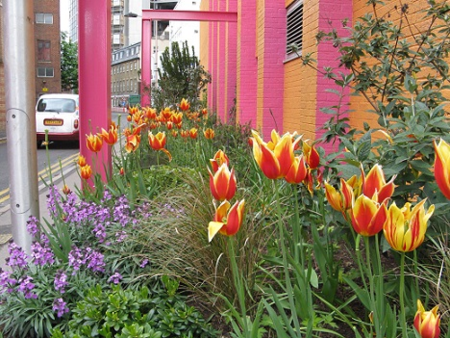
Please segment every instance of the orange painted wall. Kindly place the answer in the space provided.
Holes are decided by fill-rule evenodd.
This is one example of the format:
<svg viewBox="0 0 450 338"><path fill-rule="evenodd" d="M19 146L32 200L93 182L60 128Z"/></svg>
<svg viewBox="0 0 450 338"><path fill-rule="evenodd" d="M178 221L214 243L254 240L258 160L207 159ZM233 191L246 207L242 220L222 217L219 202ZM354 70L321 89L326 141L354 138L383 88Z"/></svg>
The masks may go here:
<svg viewBox="0 0 450 338"><path fill-rule="evenodd" d="M264 38L265 34L265 27L264 23L265 17L264 18L265 13L264 8L265 4L265 0L257 0L257 22L256 26L257 28L256 35L257 39L256 48L256 54L258 66L257 91L257 117L256 126L259 130L262 127L263 123L264 93L264 46L265 42Z"/></svg>
<svg viewBox="0 0 450 338"><path fill-rule="evenodd" d="M377 124L378 115L367 112L372 109L371 105L361 96L352 96L350 99L350 109L354 111L349 114L351 126L360 129L363 127L364 122L368 123L373 128L379 127L378 122ZM417 32L419 30L424 30L428 27L428 23L422 19L424 13L420 12L427 5L425 0L412 0L404 3L408 5L408 10L407 15L410 23L411 23L413 32ZM388 15L388 19L394 21L397 25L399 22L399 16L398 12L400 4L400 1L391 1L386 3L387 6L377 9L377 15ZM365 0L354 0L354 17L356 21L366 13L373 13L373 10L371 6L367 6ZM406 37L411 38L410 34Z"/></svg>
<svg viewBox="0 0 450 338"><path fill-rule="evenodd" d="M296 131L304 135L305 138L314 139L316 127L315 123L316 111L317 72L311 68L302 65L299 58L285 63L285 78L283 130L291 132ZM316 54L317 50L315 36L318 30L319 4L317 0L304 1L304 21L303 54L311 53ZM285 1L287 3L294 1Z"/></svg>

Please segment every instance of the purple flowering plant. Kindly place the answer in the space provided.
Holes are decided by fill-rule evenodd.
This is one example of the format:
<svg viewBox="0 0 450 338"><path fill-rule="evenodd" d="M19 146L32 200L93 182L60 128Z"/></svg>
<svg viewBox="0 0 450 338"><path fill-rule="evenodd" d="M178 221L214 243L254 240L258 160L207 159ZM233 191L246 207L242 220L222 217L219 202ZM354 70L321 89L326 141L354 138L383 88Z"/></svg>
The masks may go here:
<svg viewBox="0 0 450 338"><path fill-rule="evenodd" d="M0 271L0 326L4 326L2 331L10 336L35 337L50 337L52 327L57 326L61 328L67 327L71 316L71 312L76 306L77 302L84 298L87 290L95 285L102 285L106 288L116 284L125 283L134 278L128 272L124 278L123 271L140 273L150 266L142 263L142 257L130 262L117 259L116 250L127 246L126 239L128 234L136 225L135 214L146 215L145 206L133 208L125 196L113 197L108 190L103 190L103 198L97 201L78 198L73 191L63 196L54 185L49 187L47 204L52 221L45 220L45 224L41 224L36 217L31 217L27 223L27 230L34 238L29 255L13 241L8 244L9 256L7 263L8 270Z"/></svg>

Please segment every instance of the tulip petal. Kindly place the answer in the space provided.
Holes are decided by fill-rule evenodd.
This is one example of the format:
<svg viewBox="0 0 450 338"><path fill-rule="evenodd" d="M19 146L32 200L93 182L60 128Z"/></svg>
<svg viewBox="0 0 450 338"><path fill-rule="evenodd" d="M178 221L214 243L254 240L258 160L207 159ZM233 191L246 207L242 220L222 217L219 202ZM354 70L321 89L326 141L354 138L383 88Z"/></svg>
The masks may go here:
<svg viewBox="0 0 450 338"><path fill-rule="evenodd" d="M224 223L220 222L210 221L208 227L208 241L211 242L214 237L221 229L224 225Z"/></svg>

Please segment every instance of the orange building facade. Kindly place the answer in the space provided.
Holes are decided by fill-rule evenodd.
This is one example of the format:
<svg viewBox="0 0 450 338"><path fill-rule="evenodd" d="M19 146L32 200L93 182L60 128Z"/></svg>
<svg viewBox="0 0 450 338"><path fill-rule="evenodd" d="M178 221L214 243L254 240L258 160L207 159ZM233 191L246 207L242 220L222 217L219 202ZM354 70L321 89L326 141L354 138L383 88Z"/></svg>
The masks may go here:
<svg viewBox="0 0 450 338"><path fill-rule="evenodd" d="M350 125L360 128L365 121L376 127L376 116L367 111L371 108L361 96L352 96L350 92L345 92L344 99L340 101L337 95L329 92L330 89L337 89L332 81L325 78L321 71L326 67L331 67L345 73L346 69L339 69L338 52L331 42L322 42L317 45L316 36L319 32L334 29L341 35L349 34L346 27L352 26L354 21L373 9L367 5L367 0L261 0L202 0L200 10L237 12L237 27L232 23L211 23L205 22L201 24L201 41L200 60L211 73L212 81L208 89L208 104L226 122L235 112L237 120L241 123L250 123L252 127L261 131L266 139L274 128L281 132L292 132L296 131L307 139L316 140L324 133L321 127L331 117L322 112L322 108L339 104L349 110ZM409 7L408 14L413 19L427 3L423 0L408 1ZM395 20L396 11L392 7L401 5L397 0L387 1L380 13L391 13L391 19ZM297 56L310 54L317 62L317 69L302 64L302 59ZM292 41L300 48L294 53L289 47ZM328 151L334 150L330 144L324 147Z"/></svg>

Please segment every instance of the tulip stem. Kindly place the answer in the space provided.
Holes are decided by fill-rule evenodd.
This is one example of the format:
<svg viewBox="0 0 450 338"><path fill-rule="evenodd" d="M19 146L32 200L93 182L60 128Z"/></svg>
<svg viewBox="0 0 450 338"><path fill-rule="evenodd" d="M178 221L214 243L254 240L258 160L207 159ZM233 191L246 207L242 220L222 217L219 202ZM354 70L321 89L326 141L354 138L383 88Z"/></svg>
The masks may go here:
<svg viewBox="0 0 450 338"><path fill-rule="evenodd" d="M293 290L290 277L289 270L286 248L284 233L285 230L282 218L283 214L281 208L280 199L282 198L282 194L280 193L281 185L280 181L274 180L274 187L276 191L275 193L278 219L279 237L280 244L282 253L283 266L285 278L286 288L286 293L288 298L289 304L291 309L295 309L295 305L293 297ZM294 315L293 319L296 331L301 338L300 329L300 324L296 315Z"/></svg>
<svg viewBox="0 0 450 338"><path fill-rule="evenodd" d="M230 236L228 238L228 247L229 255L234 283L238 297L238 300L241 312L242 321L242 325L244 333L243 337L248 337L249 335L247 319L247 313L246 308L244 291L243 289L241 275L238 269L236 260L236 256L234 246L234 237Z"/></svg>
<svg viewBox="0 0 450 338"><path fill-rule="evenodd" d="M400 308L401 318L402 332L402 336L403 338L407 338L407 332L406 317L404 299L404 274L405 256L405 252L401 252L400 271L400 281L399 294Z"/></svg>

